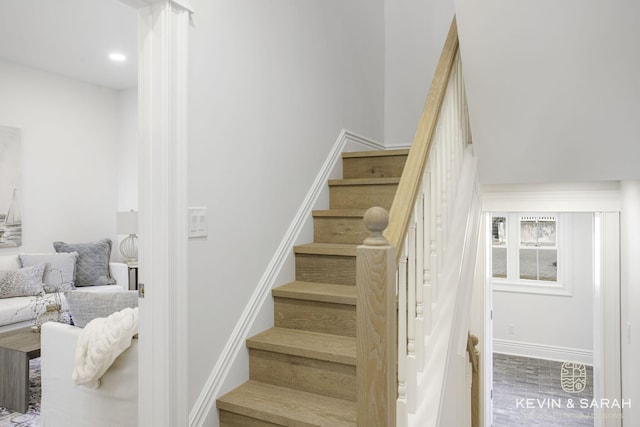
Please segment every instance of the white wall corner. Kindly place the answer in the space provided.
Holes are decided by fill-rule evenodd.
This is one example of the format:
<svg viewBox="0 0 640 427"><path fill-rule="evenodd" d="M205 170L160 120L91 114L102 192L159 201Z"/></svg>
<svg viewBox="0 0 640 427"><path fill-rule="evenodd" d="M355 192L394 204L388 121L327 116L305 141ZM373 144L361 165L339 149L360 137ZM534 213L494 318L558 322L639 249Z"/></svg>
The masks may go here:
<svg viewBox="0 0 640 427"><path fill-rule="evenodd" d="M224 392L225 382L229 376L241 351L245 346L245 341L254 330L263 330L273 325L273 314L264 317L265 304L273 287L279 285L286 267L293 259L293 247L299 243L299 239L310 226L313 220L311 212L315 209L328 209L328 198L321 197L327 190L327 180L334 175L336 170L341 170L341 153L347 151L382 150L386 147L371 139L343 129L340 133L285 234L240 317L192 408L189 417L189 427L203 427L214 407L216 398ZM261 327L257 322L267 317L270 323ZM244 363L238 369L248 369L248 365Z"/></svg>

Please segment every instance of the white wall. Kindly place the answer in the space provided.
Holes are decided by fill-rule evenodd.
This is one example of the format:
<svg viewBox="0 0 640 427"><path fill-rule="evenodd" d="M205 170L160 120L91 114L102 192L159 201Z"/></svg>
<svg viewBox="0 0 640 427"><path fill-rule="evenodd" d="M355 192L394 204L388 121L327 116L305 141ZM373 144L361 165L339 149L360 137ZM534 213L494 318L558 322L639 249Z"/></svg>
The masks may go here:
<svg viewBox="0 0 640 427"><path fill-rule="evenodd" d="M189 205L209 207L209 238L191 240L189 246L189 404L193 405L249 299L341 129L345 128L381 141L383 137L384 32L383 0L354 0L338 2L289 0L265 1L218 1L194 0L194 24L190 34L189 95ZM218 425L215 410L211 413L205 425ZM248 366L244 365L240 374L230 374L246 378Z"/></svg>
<svg viewBox="0 0 640 427"><path fill-rule="evenodd" d="M573 296L559 296L497 291L493 291L493 332L495 340L505 340L516 344L512 350L520 350L522 355L538 356L550 347L556 348L561 359L563 349L572 349L581 352L593 352L593 293L594 289L593 274L593 237L592 214L585 213L570 214L572 242L566 249L570 251L572 270L570 276L573 283ZM534 344L531 350L522 350L517 347L519 343ZM509 334L509 325L514 325L515 334ZM494 351L501 350L497 346Z"/></svg>
<svg viewBox="0 0 640 427"><path fill-rule="evenodd" d="M23 177L22 183L23 245L16 249L2 249L2 253L53 251L52 241L82 242L108 237L115 241L115 224L118 199L116 181L117 172L118 98L116 91L81 82L0 60L0 124L20 128L22 133Z"/></svg>
<svg viewBox="0 0 640 427"><path fill-rule="evenodd" d="M139 154L138 139L138 116L137 87L117 91L118 101L118 125L117 152L117 211L120 212L133 210L138 211ZM118 235L114 243L117 247L128 236ZM118 260L125 260L117 248L115 256Z"/></svg>
<svg viewBox="0 0 640 427"><path fill-rule="evenodd" d="M137 87L129 89L118 91L118 110L119 130L117 142L117 154L118 168L117 173L118 211L138 210L138 143L137 136L138 116Z"/></svg>
<svg viewBox="0 0 640 427"><path fill-rule="evenodd" d="M417 1L413 0L385 0L385 119L385 142L386 146L408 145L412 142L438 60L454 14L454 0Z"/></svg>
<svg viewBox="0 0 640 427"><path fill-rule="evenodd" d="M640 145L633 140L638 133L637 118L640 114L640 80L640 55L630 54L639 50L640 28L636 23L640 12L640 2L623 0L585 2L581 0L548 1L526 0L519 1L503 0L455 0L474 144L479 157L480 179L483 184L542 182L572 182L640 179L636 160L640 155Z"/></svg>

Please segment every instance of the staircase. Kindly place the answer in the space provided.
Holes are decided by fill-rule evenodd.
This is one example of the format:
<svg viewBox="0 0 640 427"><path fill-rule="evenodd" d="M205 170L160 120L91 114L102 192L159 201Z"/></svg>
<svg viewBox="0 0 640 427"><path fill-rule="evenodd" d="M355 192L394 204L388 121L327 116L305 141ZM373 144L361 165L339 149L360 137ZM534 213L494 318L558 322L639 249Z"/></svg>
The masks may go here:
<svg viewBox="0 0 640 427"><path fill-rule="evenodd" d="M314 242L295 247L296 269L296 281L273 289L275 326L247 340L250 362L250 380L218 399L217 403L221 427L314 426L356 426L356 249L369 234L362 221L365 210L374 205L390 209L409 150L343 153L343 180L329 180L330 194L330 210L314 211Z"/></svg>

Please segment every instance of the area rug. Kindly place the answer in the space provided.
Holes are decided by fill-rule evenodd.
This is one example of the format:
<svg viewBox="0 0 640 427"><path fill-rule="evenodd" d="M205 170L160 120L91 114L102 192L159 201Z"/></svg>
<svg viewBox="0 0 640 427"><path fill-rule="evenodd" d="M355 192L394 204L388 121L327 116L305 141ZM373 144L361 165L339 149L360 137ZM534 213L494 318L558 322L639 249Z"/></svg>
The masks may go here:
<svg viewBox="0 0 640 427"><path fill-rule="evenodd" d="M29 406L26 414L20 413L15 411L0 407L0 427L39 427L41 392L41 375L40 358L35 358L30 361L30 369L29 380L30 384L29 393Z"/></svg>

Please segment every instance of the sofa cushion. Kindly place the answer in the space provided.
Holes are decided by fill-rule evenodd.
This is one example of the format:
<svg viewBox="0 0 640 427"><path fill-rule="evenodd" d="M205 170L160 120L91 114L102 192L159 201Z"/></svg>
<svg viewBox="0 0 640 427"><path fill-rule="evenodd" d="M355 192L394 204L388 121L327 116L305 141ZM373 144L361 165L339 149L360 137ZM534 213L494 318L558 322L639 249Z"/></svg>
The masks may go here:
<svg viewBox="0 0 640 427"><path fill-rule="evenodd" d="M0 270L0 298L5 298L37 295L43 291L43 275L46 265L42 263L37 265L16 270Z"/></svg>
<svg viewBox="0 0 640 427"><path fill-rule="evenodd" d="M21 266L19 260L18 255L2 255L4 256L0 256L0 270L16 270L20 268Z"/></svg>
<svg viewBox="0 0 640 427"><path fill-rule="evenodd" d="M116 284L115 280L110 277L109 268L109 261L111 253L112 243L111 239L103 239L96 242L71 244L63 242L54 242L53 245L57 253L65 253L78 252L78 257L76 267L75 287L90 286L98 286Z"/></svg>
<svg viewBox="0 0 640 427"><path fill-rule="evenodd" d="M93 319L107 317L112 314L125 308L133 308L138 306L138 295L137 291L128 291L103 293L87 292L79 290L66 292L65 295L74 325L79 327L83 327Z"/></svg>
<svg viewBox="0 0 640 427"><path fill-rule="evenodd" d="M46 265L43 277L44 289L46 293L70 291L74 289L76 265L78 254L76 251L69 253L31 254L20 254L19 256L22 267L27 267L43 263Z"/></svg>

